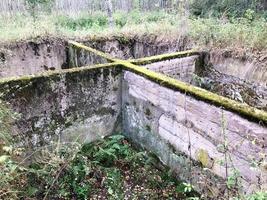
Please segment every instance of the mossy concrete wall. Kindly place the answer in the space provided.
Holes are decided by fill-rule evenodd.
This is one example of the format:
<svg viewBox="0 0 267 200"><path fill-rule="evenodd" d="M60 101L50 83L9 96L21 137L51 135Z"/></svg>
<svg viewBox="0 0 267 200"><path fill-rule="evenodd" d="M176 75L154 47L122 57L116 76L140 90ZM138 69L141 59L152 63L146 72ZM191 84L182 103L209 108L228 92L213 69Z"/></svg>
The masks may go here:
<svg viewBox="0 0 267 200"><path fill-rule="evenodd" d="M97 64L102 64L107 63L110 61L103 57L98 55L83 48L77 48L77 46L74 46L70 44L68 48L69 66L72 67L79 67L92 65ZM104 53L103 55L105 55Z"/></svg>
<svg viewBox="0 0 267 200"><path fill-rule="evenodd" d="M18 78L0 80L0 92L2 100L9 103L12 110L20 114L20 117L16 120L13 134L18 134L19 140L23 146L30 147L35 147L49 144L51 141L60 139L63 141L76 141L89 142L97 138L108 135L120 130L121 96L121 70L112 65L103 67L104 66L71 69L38 76L33 76Z"/></svg>
<svg viewBox="0 0 267 200"><path fill-rule="evenodd" d="M174 71L166 71L157 67L173 62L167 61L173 58L176 63L184 56L191 56L184 60L183 65L193 67L189 73L185 72L186 76L199 69L199 53L194 51L170 54L137 60L126 61L110 58L106 55L78 44L78 48L97 54L109 61L116 63L97 66L76 68L39 75L19 78L4 79L0 80L0 89L1 99L10 103L11 108L22 115L15 123L14 134L19 133L21 143L32 147L41 146L59 138L64 141L76 141L87 142L116 131L121 131L139 145L153 152L177 174L179 178L192 183L199 192L208 196L219 198L224 198L226 191L225 178L234 169L240 171L242 183L245 193L260 188L266 188L266 133L267 113L244 104L226 98L177 80ZM133 64L143 63L152 66L152 62L160 62L154 71ZM89 57L85 56L81 61L77 60L77 65L88 64ZM259 164L257 170L251 168L251 164ZM164 73L168 76L155 72L157 70ZM221 146L227 146L226 150ZM84 51L81 55L86 55Z"/></svg>
<svg viewBox="0 0 267 200"><path fill-rule="evenodd" d="M139 37L134 35L132 36L127 36L121 35L119 36L115 36L111 38L94 38L78 41L95 49L105 52L115 58L120 59L126 59L141 58L151 56L159 55L159 54L183 51L187 49L191 49L191 44L184 38L178 39L180 40L174 39L167 41L165 41L158 37L150 35L144 35Z"/></svg>
<svg viewBox="0 0 267 200"><path fill-rule="evenodd" d="M202 194L208 194L214 197L224 197L226 190L225 179L227 173L231 173L235 169L239 171L242 178L242 185L245 192L249 192L253 190L267 187L266 154L267 153L266 140L267 129L262 125L250 121L237 114L203 101L197 99L173 89L167 88L155 82L131 72L125 72L123 83L123 126L125 134L138 144L149 150L156 153L163 162L171 167L178 175L182 179L193 183ZM253 162L261 163L258 169L251 167ZM227 143L227 153L221 147ZM227 160L224 159L227 154Z"/></svg>
<svg viewBox="0 0 267 200"><path fill-rule="evenodd" d="M38 39L7 44L0 44L0 77L8 77L29 75L36 74L43 72L51 71L70 68L103 63L107 63L106 60L92 53L86 52L82 49L72 48L68 48L70 47L67 41L57 38L46 38L42 39ZM122 59L137 58L181 50L185 49L185 41L176 41L171 44L161 41L157 41L154 37L154 39L144 37L140 39L138 38L122 37L106 38L89 38L83 41L83 43L93 48L101 50L114 57Z"/></svg>
<svg viewBox="0 0 267 200"><path fill-rule="evenodd" d="M173 70L167 72L163 65L173 64L171 60L178 61L184 59L183 65L191 66L191 72L184 74L200 73L204 66L206 58L205 54L194 51L187 51L134 60L125 61L111 58L106 55L102 55L109 60L116 63L125 70L124 75L122 94L122 120L123 132L137 144L157 154L161 160L175 171L180 178L196 185L198 191L209 196L224 199L227 195L226 178L236 171L240 173L241 185L245 188L244 193L266 188L267 175L266 170L266 129L263 124L267 122L267 113L249 106L212 93L177 80ZM76 43L77 48L83 48L101 55L101 53ZM156 70L152 71L134 64L141 64ZM250 166L257 163L258 167L254 169Z"/></svg>

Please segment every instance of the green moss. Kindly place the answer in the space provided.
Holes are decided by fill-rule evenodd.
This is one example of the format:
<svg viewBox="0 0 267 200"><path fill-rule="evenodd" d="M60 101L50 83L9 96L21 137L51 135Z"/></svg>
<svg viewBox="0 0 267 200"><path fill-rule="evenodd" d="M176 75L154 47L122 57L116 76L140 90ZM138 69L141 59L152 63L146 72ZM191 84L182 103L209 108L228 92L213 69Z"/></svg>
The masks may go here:
<svg viewBox="0 0 267 200"><path fill-rule="evenodd" d="M8 145L9 145L14 142L14 135L11 134L15 131L13 131L12 126L13 122L19 117L19 115L13 111L8 103L3 101L0 98L0 157L2 154L2 150L1 146Z"/></svg>
<svg viewBox="0 0 267 200"><path fill-rule="evenodd" d="M100 64L89 66L81 67L77 68L73 68L60 70L51 71L34 75L30 75L19 77L4 78L0 79L0 84L3 84L16 81L23 82L29 82L35 79L40 78L47 78L56 76L60 75L69 74L86 71L90 71L96 69L117 67L116 66L120 64L118 63L108 63L104 64Z"/></svg>
<svg viewBox="0 0 267 200"><path fill-rule="evenodd" d="M116 62L116 59L113 58L105 53L102 52L92 48L84 45L80 43L78 43L74 41L69 41L69 44L74 46L75 47L79 49L82 49L93 53L101 57L106 59L107 60L111 62Z"/></svg>
<svg viewBox="0 0 267 200"><path fill-rule="evenodd" d="M200 149L197 154L197 158L200 163L201 161L201 163L204 167L208 167L209 163L209 156L207 151L203 149Z"/></svg>
<svg viewBox="0 0 267 200"><path fill-rule="evenodd" d="M150 132L151 132L151 127L148 125L146 125L146 130Z"/></svg>
<svg viewBox="0 0 267 200"><path fill-rule="evenodd" d="M208 102L213 104L235 112L260 122L267 123L267 112L257 109L246 104L235 101L208 91L204 89L200 88L194 86L178 80L171 78L167 76L147 69L143 67L137 66L127 61L120 61L120 65L121 65L123 69L130 71L145 77L163 86L189 94L197 98Z"/></svg>
<svg viewBox="0 0 267 200"><path fill-rule="evenodd" d="M120 44L124 45L128 45L131 44L132 41L131 38L128 37L123 35L119 35L121 36L115 36L114 39L120 42Z"/></svg>
<svg viewBox="0 0 267 200"><path fill-rule="evenodd" d="M172 53L159 55L148 57L138 59L130 60L127 61L133 64L140 65L144 65L157 62L173 59L186 57L196 55L200 55L202 52L197 51L193 50L188 50L190 51L185 51Z"/></svg>

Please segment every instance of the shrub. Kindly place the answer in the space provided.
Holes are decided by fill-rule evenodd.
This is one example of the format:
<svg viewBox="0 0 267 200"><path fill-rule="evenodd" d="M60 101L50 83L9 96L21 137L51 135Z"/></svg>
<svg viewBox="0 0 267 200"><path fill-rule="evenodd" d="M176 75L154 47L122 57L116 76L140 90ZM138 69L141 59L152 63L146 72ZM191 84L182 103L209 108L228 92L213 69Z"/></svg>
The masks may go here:
<svg viewBox="0 0 267 200"><path fill-rule="evenodd" d="M220 1L208 0L194 0L191 5L191 10L192 14L198 16L207 17L211 15L215 17L227 16L230 17L243 17L247 10L251 10L260 14L264 13L263 12L264 6L264 1L260 0L252 0L254 1L248 0L224 0Z"/></svg>

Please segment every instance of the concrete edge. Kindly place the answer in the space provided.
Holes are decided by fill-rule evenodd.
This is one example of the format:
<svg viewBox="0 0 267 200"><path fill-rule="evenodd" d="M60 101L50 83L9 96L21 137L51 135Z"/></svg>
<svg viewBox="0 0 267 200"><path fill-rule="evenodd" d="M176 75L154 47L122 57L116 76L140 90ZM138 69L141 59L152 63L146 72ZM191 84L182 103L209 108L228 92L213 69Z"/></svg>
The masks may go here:
<svg viewBox="0 0 267 200"><path fill-rule="evenodd" d="M153 63L163 61L179 58L182 58L196 55L200 55L205 52L201 52L193 50L187 50L189 51L184 51L172 53L165 54L159 55L148 57L136 59L133 59L127 61L133 64L140 65L144 65Z"/></svg>
<svg viewBox="0 0 267 200"><path fill-rule="evenodd" d="M87 51L91 52L101 57L106 59L107 60L111 62L115 62L117 60L113 58L107 54L92 48L84 45L80 43L73 41L68 41L69 45L71 45L79 49L83 49Z"/></svg>
<svg viewBox="0 0 267 200"><path fill-rule="evenodd" d="M134 64L129 61L130 60L126 61L112 58L104 53L76 42L72 41L68 43L76 47L81 48L94 53L112 62L112 63L101 64L76 68L60 70L44 73L39 74L20 77L15 77L0 79L0 84L14 81L25 80L33 79L41 77L48 77L56 75L76 72L93 69L100 68L104 68L121 66L123 70L127 70L140 75L149 79L163 86L189 94L201 100L209 102L214 105L224 108L245 116L251 120L256 121L260 123L267 124L267 112L236 101L216 94L206 90L189 84L169 77L160 73L155 72ZM156 60L161 59L171 59L177 56L181 56L198 55L201 53L191 50L191 51L154 56L147 59L145 58L139 62L145 62L148 60L153 60L157 62Z"/></svg>
<svg viewBox="0 0 267 200"><path fill-rule="evenodd" d="M212 104L220 107L224 107L225 109L230 110L248 118L251 120L256 121L263 124L267 124L267 112L258 109L248 105L244 103L240 103L236 101L216 94L206 90L186 83L172 78L162 74L147 69L133 64L126 61L122 61L118 63L122 66L123 70L124 69L140 75L149 79L163 86L189 94L201 100L206 101Z"/></svg>
<svg viewBox="0 0 267 200"><path fill-rule="evenodd" d="M64 74L78 72L92 70L94 69L107 68L115 67L119 65L119 63L115 62L114 63L110 63L100 64L88 66L80 67L76 68L64 69L60 70L50 71L43 73L38 73L40 74L22 76L16 77L12 77L4 78L0 79L0 84L2 84L14 81L21 81L34 79L42 77L50 77L52 76Z"/></svg>

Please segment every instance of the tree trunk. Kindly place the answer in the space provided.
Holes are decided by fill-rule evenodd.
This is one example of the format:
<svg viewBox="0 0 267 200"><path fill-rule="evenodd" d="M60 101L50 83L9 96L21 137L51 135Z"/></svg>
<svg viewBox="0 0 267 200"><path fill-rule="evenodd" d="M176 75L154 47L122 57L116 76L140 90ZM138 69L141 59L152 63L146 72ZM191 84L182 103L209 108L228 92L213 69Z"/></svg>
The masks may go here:
<svg viewBox="0 0 267 200"><path fill-rule="evenodd" d="M106 0L107 14L108 14L109 24L112 29L114 26L113 13L113 9L111 0Z"/></svg>
<svg viewBox="0 0 267 200"><path fill-rule="evenodd" d="M267 0L264 0L263 3L264 11L266 11L267 9Z"/></svg>

